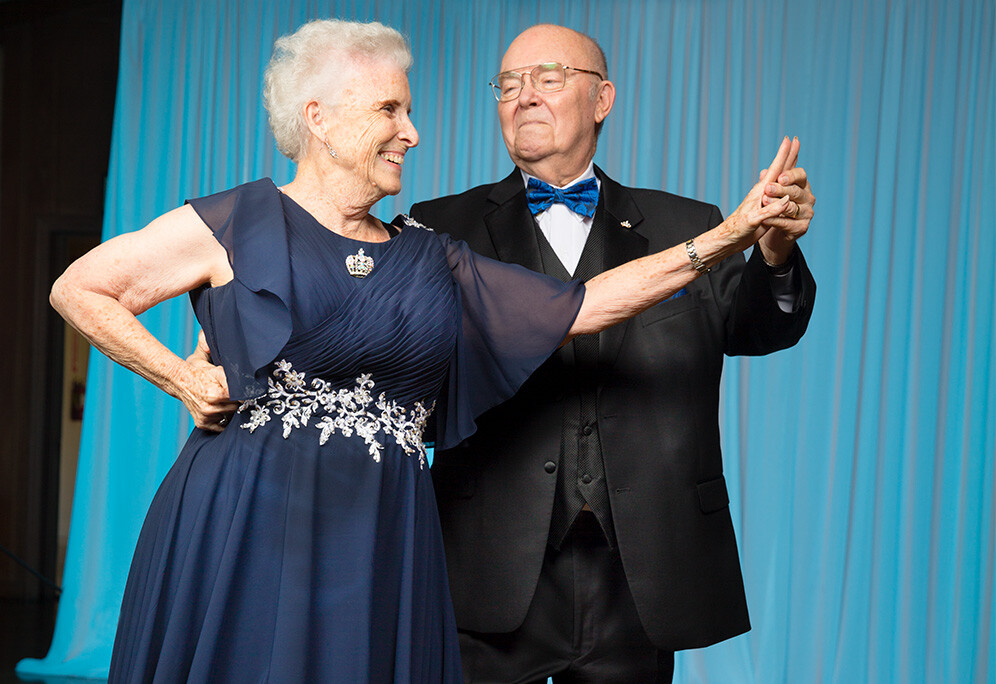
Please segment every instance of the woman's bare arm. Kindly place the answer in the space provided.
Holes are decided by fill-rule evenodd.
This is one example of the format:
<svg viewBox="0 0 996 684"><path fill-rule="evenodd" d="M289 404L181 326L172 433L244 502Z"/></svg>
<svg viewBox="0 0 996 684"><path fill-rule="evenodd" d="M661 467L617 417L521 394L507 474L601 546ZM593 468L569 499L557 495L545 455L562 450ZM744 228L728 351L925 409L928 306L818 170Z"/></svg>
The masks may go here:
<svg viewBox="0 0 996 684"><path fill-rule="evenodd" d="M219 429L218 421L233 410L221 367L211 370L180 359L148 332L135 316L157 304L207 283L217 287L233 278L225 251L191 207L184 206L163 215L141 230L112 238L74 262L53 286L49 300L58 312L96 347L111 359L132 370L183 402L200 428Z"/></svg>

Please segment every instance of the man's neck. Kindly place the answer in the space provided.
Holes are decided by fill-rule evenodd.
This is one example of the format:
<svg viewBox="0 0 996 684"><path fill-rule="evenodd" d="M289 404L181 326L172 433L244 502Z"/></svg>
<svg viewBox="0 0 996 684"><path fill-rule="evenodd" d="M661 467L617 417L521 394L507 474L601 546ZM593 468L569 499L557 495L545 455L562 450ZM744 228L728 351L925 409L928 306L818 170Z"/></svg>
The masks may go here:
<svg viewBox="0 0 996 684"><path fill-rule="evenodd" d="M559 160L542 160L534 163L522 162L516 165L526 173L556 187L564 187L585 174L592 161L592 157L587 157L583 162L564 166L559 165Z"/></svg>
<svg viewBox="0 0 996 684"><path fill-rule="evenodd" d="M573 185L582 180L589 178L596 178L592 162L589 162L587 166L579 175L569 178L562 182L558 182L550 183L543 178L535 177L542 181L559 188L566 188ZM524 184L528 184L529 178L535 176L524 169L520 168L520 172L523 178Z"/></svg>

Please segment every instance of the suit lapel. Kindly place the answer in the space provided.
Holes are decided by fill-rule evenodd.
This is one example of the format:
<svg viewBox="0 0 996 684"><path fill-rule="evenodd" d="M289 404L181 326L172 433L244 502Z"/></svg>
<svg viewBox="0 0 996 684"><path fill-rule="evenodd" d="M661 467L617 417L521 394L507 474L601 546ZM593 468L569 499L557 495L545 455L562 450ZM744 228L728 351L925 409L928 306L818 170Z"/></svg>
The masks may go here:
<svg viewBox="0 0 996 684"><path fill-rule="evenodd" d="M528 209L525 197L525 188L520 170L516 167L511 174L493 187L487 198L495 207L483 217L499 260L510 263L516 263L538 272L543 272L542 261L535 233L535 222Z"/></svg>
<svg viewBox="0 0 996 684"><path fill-rule="evenodd" d="M647 255L649 247L648 241L640 232L640 225L643 221L643 216L628 190L605 175L596 165L595 172L601 183L601 200L599 211L603 213L602 222L604 240L603 259L603 271L608 270L632 260ZM632 319L608 329L601 334L600 347L600 360L602 364L610 365L614 363L628 327L635 324Z"/></svg>

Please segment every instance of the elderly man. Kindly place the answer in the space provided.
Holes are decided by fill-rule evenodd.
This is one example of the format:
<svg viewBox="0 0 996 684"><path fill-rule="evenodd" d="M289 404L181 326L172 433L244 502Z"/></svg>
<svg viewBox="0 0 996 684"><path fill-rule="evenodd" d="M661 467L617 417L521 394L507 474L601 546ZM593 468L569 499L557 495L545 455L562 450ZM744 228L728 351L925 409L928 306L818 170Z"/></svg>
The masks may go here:
<svg viewBox="0 0 996 684"><path fill-rule="evenodd" d="M689 260L707 275L631 321L597 335L579 337L546 363L512 400L480 419L477 435L457 448L436 454L432 472L442 523L466 678L471 682L588 682L671 682L674 650L706 646L750 629L721 459L718 417L719 385L724 354L762 355L796 344L808 325L816 288L795 241L807 231L814 201L803 169L794 167L799 143L794 140L791 161L765 189L765 203L788 194L795 206L795 217L771 220L748 262L738 255L722 263L702 263L688 242ZM444 227L480 253L561 277L586 279L633 258L681 243L722 221L718 208L662 192L622 187L592 164L599 128L613 106L615 92L601 48L587 36L557 25L536 25L512 41L493 80L503 138L516 169L503 181L412 207L412 216L427 225Z"/></svg>

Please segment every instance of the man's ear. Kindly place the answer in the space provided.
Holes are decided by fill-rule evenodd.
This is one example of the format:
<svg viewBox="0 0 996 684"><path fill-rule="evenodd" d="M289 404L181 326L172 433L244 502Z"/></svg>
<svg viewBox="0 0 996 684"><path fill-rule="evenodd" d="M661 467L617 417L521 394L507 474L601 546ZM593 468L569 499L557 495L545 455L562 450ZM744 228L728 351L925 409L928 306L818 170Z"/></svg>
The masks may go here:
<svg viewBox="0 0 996 684"><path fill-rule="evenodd" d="M595 122L600 123L607 117L613 106L615 98L615 88L613 82L605 80L599 85L596 97L595 110Z"/></svg>

